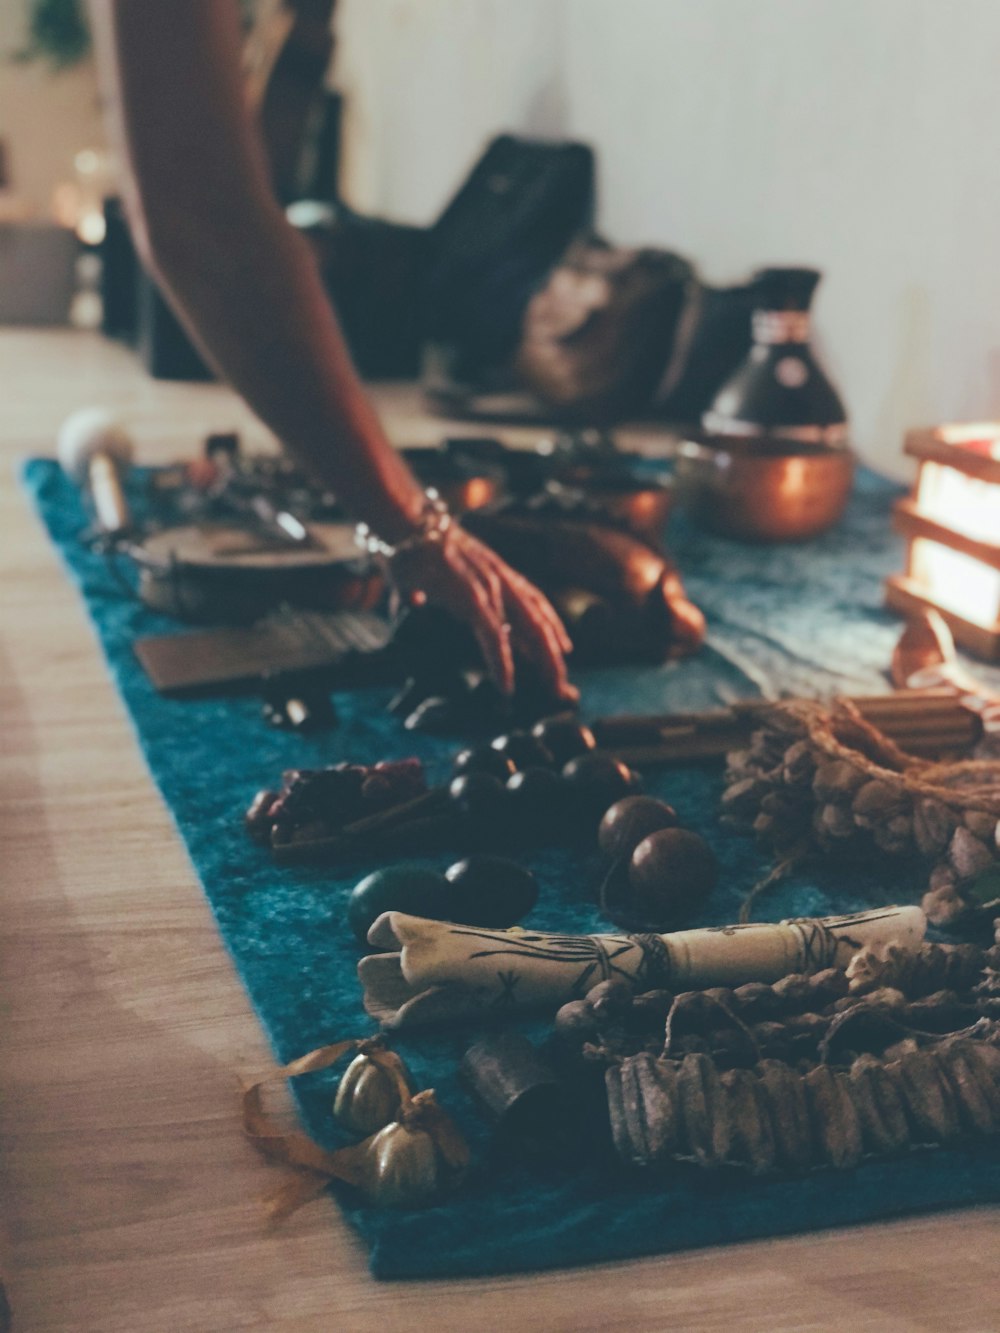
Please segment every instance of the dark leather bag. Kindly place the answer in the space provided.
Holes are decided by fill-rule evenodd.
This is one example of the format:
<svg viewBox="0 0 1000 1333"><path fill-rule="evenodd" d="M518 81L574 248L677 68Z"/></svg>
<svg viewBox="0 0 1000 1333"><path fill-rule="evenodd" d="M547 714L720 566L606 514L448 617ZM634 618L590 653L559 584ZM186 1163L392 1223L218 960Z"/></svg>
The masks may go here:
<svg viewBox="0 0 1000 1333"><path fill-rule="evenodd" d="M621 249L594 240L574 245L527 307L515 367L526 386L565 419L599 423L646 412L674 347L682 313L697 284L691 264L671 252L655 249Z"/></svg>

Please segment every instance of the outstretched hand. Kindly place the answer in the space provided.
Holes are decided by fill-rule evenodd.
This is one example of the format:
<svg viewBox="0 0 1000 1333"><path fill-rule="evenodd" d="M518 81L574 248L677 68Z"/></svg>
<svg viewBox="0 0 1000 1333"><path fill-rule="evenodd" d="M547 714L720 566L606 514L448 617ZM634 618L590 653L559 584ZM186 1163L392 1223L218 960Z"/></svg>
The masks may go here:
<svg viewBox="0 0 1000 1333"><path fill-rule="evenodd" d="M397 554L392 565L393 578L400 596L411 605L431 604L447 611L472 629L492 679L504 693L512 694L515 682L515 652L534 664L555 698L569 702L577 700L578 692L568 679L565 656L573 647L560 618L543 594L484 544L453 523L440 541L423 542Z"/></svg>

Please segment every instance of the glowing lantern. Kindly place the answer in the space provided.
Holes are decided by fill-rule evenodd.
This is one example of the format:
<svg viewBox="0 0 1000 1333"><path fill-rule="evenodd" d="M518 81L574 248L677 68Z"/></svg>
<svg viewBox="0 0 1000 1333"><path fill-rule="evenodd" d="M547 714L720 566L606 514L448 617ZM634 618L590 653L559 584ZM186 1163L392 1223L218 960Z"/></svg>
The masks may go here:
<svg viewBox="0 0 1000 1333"><path fill-rule="evenodd" d="M905 614L929 607L941 612L958 641L981 656L1000 661L1000 422L942 426L909 432L903 450L921 462L913 496L895 505L895 527L909 540L906 575L890 577L885 588L887 605Z"/></svg>

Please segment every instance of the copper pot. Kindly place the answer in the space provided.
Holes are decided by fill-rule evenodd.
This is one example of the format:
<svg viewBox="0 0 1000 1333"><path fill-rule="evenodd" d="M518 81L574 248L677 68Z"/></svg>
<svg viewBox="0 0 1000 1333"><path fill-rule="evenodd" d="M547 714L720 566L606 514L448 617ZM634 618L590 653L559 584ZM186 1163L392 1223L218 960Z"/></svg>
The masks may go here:
<svg viewBox="0 0 1000 1333"><path fill-rule="evenodd" d="M707 437L685 440L679 448L676 470L678 500L698 521L721 535L754 541L797 541L816 536L836 523L844 512L851 492L855 460L849 448L756 438L738 439Z"/></svg>

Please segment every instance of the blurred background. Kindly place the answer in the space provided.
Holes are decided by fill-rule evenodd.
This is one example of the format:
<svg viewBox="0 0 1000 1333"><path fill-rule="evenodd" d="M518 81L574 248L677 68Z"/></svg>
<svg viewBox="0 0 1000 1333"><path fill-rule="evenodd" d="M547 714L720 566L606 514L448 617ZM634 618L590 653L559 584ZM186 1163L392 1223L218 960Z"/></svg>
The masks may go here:
<svg viewBox="0 0 1000 1333"><path fill-rule="evenodd" d="M815 308L816 343L848 406L853 440L863 458L888 472L901 473L903 430L933 421L1000 414L1000 163L1000 102L994 89L1000 10L993 0L876 0L618 0L339 0L335 15L336 49L328 81L343 97L338 176L340 195L356 210L398 222L428 224L439 215L491 138L501 132L586 142L597 154L596 228L618 245L652 245L680 252L712 284L738 284L763 264L812 265L825 274ZM87 243L99 240L92 202L106 191L103 135L93 66L60 26L63 4L5 0L0 9L0 137L4 147L0 221L10 225L70 222ZM31 51L40 10L56 49ZM6 300L6 319L26 318ZM0 282L13 277L0 254Z"/></svg>

